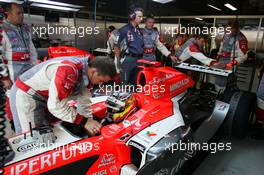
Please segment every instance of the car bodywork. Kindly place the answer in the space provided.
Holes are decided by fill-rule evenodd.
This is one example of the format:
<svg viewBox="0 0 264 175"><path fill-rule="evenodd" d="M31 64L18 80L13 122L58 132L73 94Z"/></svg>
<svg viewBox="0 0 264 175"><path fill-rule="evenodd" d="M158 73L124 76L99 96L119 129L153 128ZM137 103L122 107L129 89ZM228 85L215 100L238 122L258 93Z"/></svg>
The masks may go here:
<svg viewBox="0 0 264 175"><path fill-rule="evenodd" d="M209 141L221 126L228 112L229 104L214 99L212 107L195 128L190 127L193 123L190 118L186 117L184 109L180 106L190 98L187 96L189 87L190 88L195 84L193 80L183 73L170 67L162 67L157 63L143 62L138 77L138 84L142 87L152 88L152 90L139 92L132 94L136 97L137 103L137 110L130 115L121 122L108 124L102 127L100 134L92 137L83 136L81 137L76 135L66 127L60 123L54 124L53 129L57 139L55 143L48 146L39 146L38 139L34 137L34 131L9 138L9 142L15 153L15 157L10 161L5 163L5 174L15 175L30 174L90 174L94 175L113 174L127 175L140 174L172 174L177 173L184 163L195 155L195 151L190 152L189 150L171 152L170 145L181 142L196 142L201 143ZM99 121L105 118L107 112L105 103L107 96L100 96L92 98L93 104L92 106L94 118ZM173 171L168 173L165 167L173 167ZM163 163L171 159L172 165Z"/></svg>

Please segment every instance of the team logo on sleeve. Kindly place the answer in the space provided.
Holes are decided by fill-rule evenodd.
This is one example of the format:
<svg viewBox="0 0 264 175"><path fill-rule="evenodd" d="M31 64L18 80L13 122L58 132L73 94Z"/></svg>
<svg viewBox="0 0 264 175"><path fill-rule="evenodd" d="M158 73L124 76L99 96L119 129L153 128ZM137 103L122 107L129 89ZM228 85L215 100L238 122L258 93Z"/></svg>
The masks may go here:
<svg viewBox="0 0 264 175"><path fill-rule="evenodd" d="M69 74L66 79L64 87L66 87L64 88L69 90L72 89L75 85L76 81L75 76L74 74Z"/></svg>

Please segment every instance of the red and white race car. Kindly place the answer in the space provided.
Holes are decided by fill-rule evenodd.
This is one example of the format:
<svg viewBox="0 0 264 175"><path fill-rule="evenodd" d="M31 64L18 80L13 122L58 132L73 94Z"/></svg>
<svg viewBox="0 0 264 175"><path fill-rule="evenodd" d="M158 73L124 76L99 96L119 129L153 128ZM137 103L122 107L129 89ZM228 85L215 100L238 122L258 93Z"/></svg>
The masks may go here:
<svg viewBox="0 0 264 175"><path fill-rule="evenodd" d="M122 92L113 94L109 96L96 96L92 99L93 103L93 112L94 118L103 124L100 134L92 137L87 136L82 128L70 124L58 122L53 125L53 132L57 138L54 144L42 145L35 130L8 139L10 146L14 153L14 157L5 163L4 174L9 175L42 174L46 175L51 174L101 175L108 174L125 175L174 174L180 173L184 165L195 156L198 150L188 148L181 150L174 146L182 144L197 143L199 144L208 143L219 130L223 124L227 122L231 126L231 130L236 130L234 124L237 119L236 114L230 113L231 104L218 100L218 94L213 92L209 89L205 89L197 91L192 90L195 83L190 77L174 68L168 67L160 67L159 63L153 62L141 61L141 71L139 72L137 82L143 90L132 94ZM188 64L180 64L178 68L203 72L208 72L222 76L228 76L231 72L211 68L206 71L207 67L194 67ZM231 121L227 118L232 114ZM120 111L120 107L125 107Z"/></svg>

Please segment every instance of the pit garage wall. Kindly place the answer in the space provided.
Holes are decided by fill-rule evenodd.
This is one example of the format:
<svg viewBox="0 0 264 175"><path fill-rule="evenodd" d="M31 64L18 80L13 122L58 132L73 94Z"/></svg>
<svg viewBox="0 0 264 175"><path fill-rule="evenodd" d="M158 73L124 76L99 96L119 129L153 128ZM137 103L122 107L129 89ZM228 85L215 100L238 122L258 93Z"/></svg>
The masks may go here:
<svg viewBox="0 0 264 175"><path fill-rule="evenodd" d="M33 27L32 24L33 24L35 28L46 27L47 29L48 25L53 26L58 26L56 27L65 26L74 26L74 20L71 18L60 18L60 22L58 23L45 23L45 18L44 16L36 15L30 15L25 14L24 17L24 22L32 27ZM75 42L75 36L73 35L54 34L53 34L50 34L49 37L49 39L54 40L60 39L65 42L74 44ZM33 28L32 30L32 34L34 32ZM42 36L39 38L43 38Z"/></svg>
<svg viewBox="0 0 264 175"><path fill-rule="evenodd" d="M48 35L51 40L61 39L66 44L73 45L81 49L89 51L91 47L92 48L106 48L106 42L107 38L106 34L106 30L111 24L117 28L121 28L126 23L111 22L113 21L96 20L96 26L99 27L99 34L95 36L93 35L86 35L83 37L72 35L68 35L60 34ZM264 53L264 23L262 20L262 16L239 16L238 18L240 23L242 26L241 30L247 38L249 43L249 49L256 51L259 56L260 59L264 59L264 55L261 53ZM170 42L174 40L172 36L166 33L166 29L175 27L175 28L179 26L179 24L187 23L191 24L196 21L192 19L197 16L189 17L177 17L179 16L171 17L170 15L169 19L169 23L162 22L168 17L158 17L157 21L156 26L164 37L165 42ZM242 73L238 84L241 89L246 90L252 90L254 93L257 89L258 83L258 79L256 76L256 71L254 68L244 64L241 68ZM210 16L203 16L200 18L207 19L211 19L209 23L206 23L207 26L215 26L217 27L226 25L229 19L233 19L235 16L220 16L216 17ZM45 22L44 16L34 15L29 16L25 13L25 23L34 24L35 27L39 26L46 26L49 24ZM60 18L59 23L49 23L50 26L64 26L73 27L75 26L73 18ZM94 27L94 21L91 19L84 19L76 18L76 28L81 27ZM140 27L144 27L143 23Z"/></svg>
<svg viewBox="0 0 264 175"><path fill-rule="evenodd" d="M241 30L247 38L249 43L249 48L255 50L255 49L259 52L264 52L264 21L260 26L260 31L258 31L259 27L260 18L254 17L256 18L239 18L239 21L243 26ZM89 48L105 47L107 38L106 37L106 32L105 28L111 25L115 26L117 28L121 28L126 23L120 23L108 21L98 20L96 22L96 26L99 27L100 33L95 37L93 35L86 35L83 37L77 36L77 41L76 46L80 48L85 50L89 50ZM29 15L25 14L25 20L24 18L25 23L32 24L35 26L43 27L48 25L53 26L65 26L74 27L74 18L60 18L60 23L45 23L44 16L36 15ZM175 28L179 26L179 23L184 20L188 20L188 18L180 19L176 16L172 23L156 23L156 27L160 30L164 37L165 42L169 42L173 40L172 36L167 33L165 35L166 29L175 27ZM75 36L73 35L53 34L55 35L49 35L50 39L60 39L63 41L67 41L74 44L75 40ZM94 27L94 21L90 19L84 19L76 18L76 27ZM232 16L230 17L226 17L226 19L222 18L218 19L219 18L212 18L216 21L211 23L209 26L223 26L227 23L229 18L235 18ZM190 23L194 22L190 17ZM144 27L143 23L140 27ZM94 37L96 39L94 42Z"/></svg>
<svg viewBox="0 0 264 175"><path fill-rule="evenodd" d="M96 26L99 27L99 34L97 35L89 34L91 35L85 34L84 36L72 35L66 35L62 33L58 34L51 34L49 35L49 39L54 40L60 39L62 41L67 44L70 44L84 50L89 51L91 47L92 48L105 48L107 39L106 32L106 28L107 28L111 25L115 26L117 28L121 28L126 23L109 22L108 20L107 24L105 21L96 20ZM35 28L40 27L48 27L48 25L56 27L73 27L75 26L73 18L60 18L60 21L57 23L46 23L45 20L44 16L36 15L32 15L28 16L26 13L24 16L24 22L30 25L32 25L33 24ZM81 27L94 27L94 21L90 19L84 19L76 18L76 28Z"/></svg>
<svg viewBox="0 0 264 175"><path fill-rule="evenodd" d="M127 23L121 23L109 21L96 20L96 26L99 27L99 34L95 36L93 35L85 35L84 37L72 35L56 34L51 34L49 35L49 39L54 40L60 39L66 43L67 44L71 44L81 49L88 51L92 48L105 48L107 39L106 33L106 29L110 26L112 25L118 29L125 25ZM24 16L24 22L30 25L32 25L33 24L35 28L40 27L48 27L48 25L52 26L61 27L73 27L75 26L73 18L60 18L60 21L57 23L46 23L45 20L44 16L36 15L32 15L28 16L26 13ZM173 41L173 38L169 35L165 35L166 28L173 27L178 27L178 24L163 24L157 23L155 26L159 29L164 36L165 42L169 42ZM81 27L94 27L94 21L90 19L84 19L76 18L76 28ZM140 27L144 28L144 24L141 24Z"/></svg>

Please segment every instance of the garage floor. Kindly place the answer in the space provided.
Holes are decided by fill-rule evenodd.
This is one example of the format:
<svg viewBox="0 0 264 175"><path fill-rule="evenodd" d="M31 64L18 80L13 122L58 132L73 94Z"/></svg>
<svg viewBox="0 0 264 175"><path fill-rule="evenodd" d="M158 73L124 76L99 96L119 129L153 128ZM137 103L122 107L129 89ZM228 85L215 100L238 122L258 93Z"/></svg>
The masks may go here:
<svg viewBox="0 0 264 175"><path fill-rule="evenodd" d="M226 139L221 142L232 142L232 150L228 152L226 151L219 152L215 154L210 154L196 170L192 175L264 175L264 140L255 140L249 137L248 138L241 140L232 139L228 140Z"/></svg>

